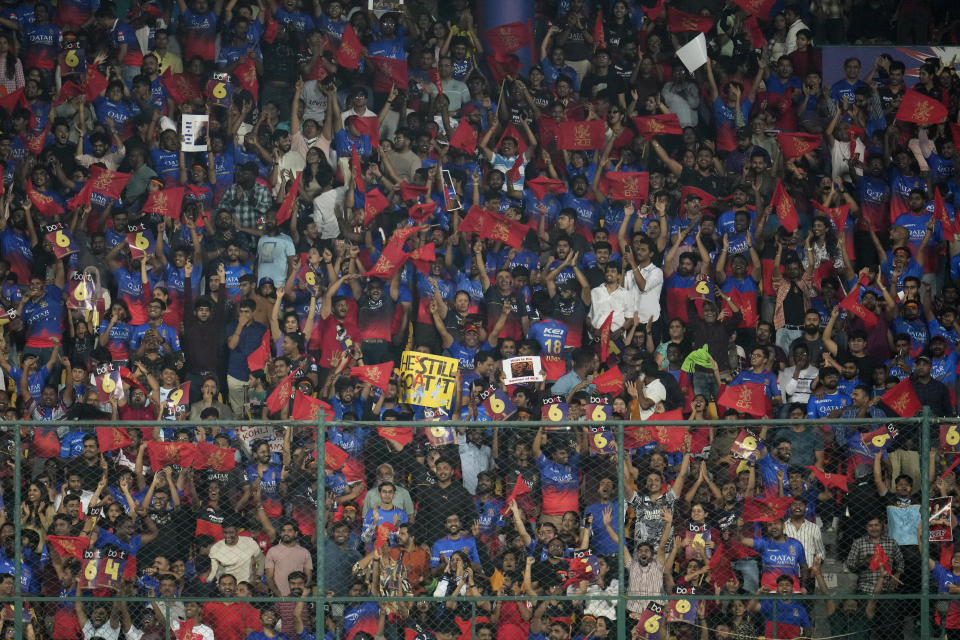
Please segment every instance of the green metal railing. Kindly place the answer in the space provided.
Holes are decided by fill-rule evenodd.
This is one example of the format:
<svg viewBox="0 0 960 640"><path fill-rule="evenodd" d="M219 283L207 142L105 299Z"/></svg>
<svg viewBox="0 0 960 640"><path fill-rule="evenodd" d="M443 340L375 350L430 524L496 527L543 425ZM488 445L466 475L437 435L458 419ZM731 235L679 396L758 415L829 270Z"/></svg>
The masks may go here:
<svg viewBox="0 0 960 640"><path fill-rule="evenodd" d="M315 605L314 631L321 638L325 631L324 603L388 602L451 601L469 603L472 610L471 629L475 631L477 604L481 602L563 600L612 600L610 595L490 596L464 596L452 598L435 598L431 596L325 597L325 547L326 537L325 476L320 452L316 471L318 502L316 521L316 585L314 595L297 598L263 597L216 599L221 602L271 603L303 601ZM0 432L12 430L15 445L12 513L14 526L15 568L14 622L17 638L23 638L23 608L26 603L61 602L63 598L23 595L20 579L22 563L22 522L18 516L22 502L21 482L23 467L21 426L64 426L74 429L102 426L157 426L169 428L178 424L169 422L111 421L81 424L76 422L59 423L26 421L0 426ZM665 594L656 596L629 595L624 556L626 537L622 507L626 499L624 483L624 426L636 426L636 421L610 421L603 424L617 435L617 497L622 510L616 521L618 540L617 638L628 638L626 603L631 600L660 600L693 599L707 601L744 600L742 595L700 595L692 596ZM930 572L927 565L929 554L929 523L927 517L921 517L922 527L920 546L921 593L915 594L893 593L793 594L791 600L816 602L839 598L859 600L919 600L920 610L921 639L931 638L930 600L955 599L959 596L929 594ZM925 513L930 497L929 471L932 427L943 420L934 420L925 409L921 416L888 420L866 419L834 419L829 424L864 425L890 424L919 427L921 513ZM317 450L323 453L327 428L341 424L370 427L385 426L380 422L358 422L342 423L326 421L322 415L316 422L297 422L222 421L203 423L207 426L231 427L264 424L315 428L317 432ZM542 426L583 426L597 423L579 422L564 423L548 422L462 422L450 421L441 425L459 428L532 428ZM197 597L152 598L140 596L108 597L78 596L70 600L85 602L142 601L147 600L163 603L211 600ZM683 421L656 423L669 427L731 427L731 421L715 420L693 422ZM753 428L797 425L797 420L736 421L733 426ZM391 427L425 427L424 422L390 422ZM774 615L779 597L771 593L750 596L750 598L774 600ZM166 607L166 637L170 638L170 608ZM826 421L801 421L819 427Z"/></svg>

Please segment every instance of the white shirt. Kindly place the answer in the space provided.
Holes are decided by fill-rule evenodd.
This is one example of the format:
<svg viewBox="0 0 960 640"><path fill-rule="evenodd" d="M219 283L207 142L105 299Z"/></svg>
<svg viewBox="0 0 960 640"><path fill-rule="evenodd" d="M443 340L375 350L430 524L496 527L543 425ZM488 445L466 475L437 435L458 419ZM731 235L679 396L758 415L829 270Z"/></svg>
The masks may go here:
<svg viewBox="0 0 960 640"><path fill-rule="evenodd" d="M659 319L661 311L660 304L661 291L663 283L663 270L652 263L644 267L640 271L645 281L645 288L641 290L636 281L633 268L624 275L624 287L635 296L634 309L639 312L639 321L645 324L650 317L655 321Z"/></svg>
<svg viewBox="0 0 960 640"><path fill-rule="evenodd" d="M648 420L655 412L658 404L664 402L667 396L665 387L659 379L654 379L643 386L643 393L646 398L655 402L649 409L641 409L640 416L642 420Z"/></svg>
<svg viewBox="0 0 960 640"><path fill-rule="evenodd" d="M224 540L220 540L211 547L209 554L211 560L210 581L214 580L222 574L232 574L238 582L249 581L252 573L252 564L251 559L256 558L258 566L263 563L263 557L259 544L248 536L239 536L235 545L229 547Z"/></svg>
<svg viewBox="0 0 960 640"><path fill-rule="evenodd" d="M812 383L818 375L818 368L810 366L800 372L799 376L795 381L793 378L795 366L790 366L781 371L778 380L779 385L784 395L784 402L788 404L796 402L801 403L805 403L809 400Z"/></svg>
<svg viewBox="0 0 960 640"><path fill-rule="evenodd" d="M784 535L797 540L803 545L807 567L812 566L816 557L823 557L825 553L825 549L820 528L812 522L804 520L800 526L796 527L791 520L784 521Z"/></svg>
<svg viewBox="0 0 960 640"><path fill-rule="evenodd" d="M472 496L476 493L477 481L477 475L482 471L489 471L493 466L492 449L487 445L477 446L467 442L465 434L458 434L458 445L461 462L463 485Z"/></svg>
<svg viewBox="0 0 960 640"><path fill-rule="evenodd" d="M339 222L336 214L337 208L343 206L346 187L339 187L324 192L313 199L313 219L316 224L321 238L326 239L337 238L340 234Z"/></svg>
<svg viewBox="0 0 960 640"><path fill-rule="evenodd" d="M119 622L116 628L112 628L109 619L100 627L95 627L89 618L83 627L84 640L89 640L95 637L100 637L106 640L119 640L120 632Z"/></svg>
<svg viewBox="0 0 960 640"><path fill-rule="evenodd" d="M211 627L201 623L195 623L191 629L189 635L185 636L185 640L215 640L214 632ZM171 620L171 628L174 632L178 631L182 623L176 620Z"/></svg>
<svg viewBox="0 0 960 640"><path fill-rule="evenodd" d="M305 107L303 116L301 120L314 119L321 127L323 124L328 104L328 97L321 89L317 80L309 80L303 84L301 92L301 99L303 100Z"/></svg>
<svg viewBox="0 0 960 640"><path fill-rule="evenodd" d="M612 293L608 291L606 285L604 284L591 290L591 306L590 319L593 326L598 329L612 311L613 315L611 327L611 331L616 331L622 327L626 317L632 317L635 308L635 298L624 288L619 286Z"/></svg>

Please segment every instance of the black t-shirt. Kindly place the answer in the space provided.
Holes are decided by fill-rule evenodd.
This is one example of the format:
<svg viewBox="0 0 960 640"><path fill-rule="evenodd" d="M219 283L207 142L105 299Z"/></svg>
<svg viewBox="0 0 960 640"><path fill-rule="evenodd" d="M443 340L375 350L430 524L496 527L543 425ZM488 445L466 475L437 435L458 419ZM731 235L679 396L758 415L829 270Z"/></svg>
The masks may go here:
<svg viewBox="0 0 960 640"><path fill-rule="evenodd" d="M692 186L707 192L716 197L720 197L725 195L724 191L726 187L727 181L724 177L711 174L706 176L702 175L699 171L684 167L680 177L680 181L683 186Z"/></svg>
<svg viewBox="0 0 960 640"><path fill-rule="evenodd" d="M625 92L625 86L621 78L617 75L611 66L604 76L591 72L586 75L581 84L581 95L590 98L595 97L596 92L605 90L611 103L616 102L616 97Z"/></svg>

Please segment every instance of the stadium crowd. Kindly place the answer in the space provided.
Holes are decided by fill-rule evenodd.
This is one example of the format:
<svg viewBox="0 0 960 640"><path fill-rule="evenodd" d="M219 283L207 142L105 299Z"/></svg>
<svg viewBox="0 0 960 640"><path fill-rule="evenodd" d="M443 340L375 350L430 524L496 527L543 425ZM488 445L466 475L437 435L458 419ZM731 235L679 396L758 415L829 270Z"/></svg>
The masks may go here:
<svg viewBox="0 0 960 640"><path fill-rule="evenodd" d="M585 0L533 3L532 19L481 30L482 3L232 0L149 1L21 0L0 10L0 441L0 609L3 639L15 637L13 595L25 595L24 635L32 640L261 640L593 639L617 637L617 600L626 593L627 633L641 639L809 638L815 626L851 640L903 638L921 614L912 600L842 598L823 566L844 567L859 594L919 593L924 566L939 594L960 593L960 551L955 552L958 426L938 423L924 452L913 415L956 416L960 335L960 164L960 81L954 60L933 57L908 70L893 44L954 45L960 33L956 7L943 1ZM888 45L889 53L824 70L821 45ZM437 407L440 372L411 394L409 366L447 355L447 399ZM960 599L937 605L933 628L950 640L960 639ZM729 420L729 427L662 427L658 420ZM624 472L619 474L612 420L624 420ZM793 425L743 429L742 420L767 417L795 420ZM230 602L235 597L310 596L315 601ZM921 521L930 515L931 558L921 558ZM558 422L556 427L499 427L502 420ZM370 596L435 596L437 600L371 602ZM128 428L95 425L111 419L162 423ZM503 596L590 596L526 601L483 600ZM286 422L330 420L319 447L316 428ZM798 593L835 594L820 604L792 599ZM80 603L73 596L121 596L119 600ZM315 629L315 606L324 606L326 629ZM690 70L675 51L701 55ZM738 596L726 601L696 600L706 593ZM215 426L216 419L249 421L249 426ZM925 483L937 508L919 501Z"/></svg>

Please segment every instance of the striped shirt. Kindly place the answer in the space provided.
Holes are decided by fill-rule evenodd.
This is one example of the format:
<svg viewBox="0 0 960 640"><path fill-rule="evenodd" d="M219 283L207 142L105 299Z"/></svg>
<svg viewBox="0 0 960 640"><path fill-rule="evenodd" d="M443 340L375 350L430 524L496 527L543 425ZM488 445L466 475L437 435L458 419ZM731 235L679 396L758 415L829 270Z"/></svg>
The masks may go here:
<svg viewBox="0 0 960 640"><path fill-rule="evenodd" d="M663 591L664 566L652 558L646 566L642 566L634 556L628 567L629 574L628 581L628 596L646 596L661 595ZM645 610L650 600L632 600L627 601L626 609L637 614Z"/></svg>
<svg viewBox="0 0 960 640"><path fill-rule="evenodd" d="M784 522L784 535L790 538L794 538L802 544L807 566L812 565L817 556L823 557L825 553L825 548L822 539L821 529L815 524L807 520L803 520L800 526L795 526L791 519Z"/></svg>

